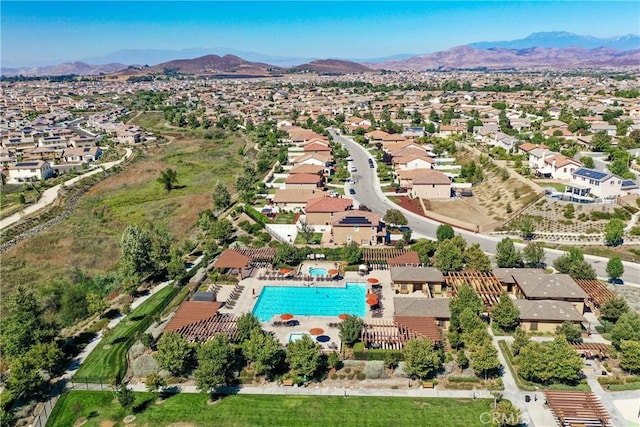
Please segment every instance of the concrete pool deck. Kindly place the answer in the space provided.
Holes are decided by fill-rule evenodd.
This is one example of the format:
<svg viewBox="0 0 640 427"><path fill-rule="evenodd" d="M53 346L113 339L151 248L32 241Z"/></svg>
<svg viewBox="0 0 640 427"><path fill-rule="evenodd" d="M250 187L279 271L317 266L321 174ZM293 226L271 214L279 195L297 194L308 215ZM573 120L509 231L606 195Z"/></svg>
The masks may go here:
<svg viewBox="0 0 640 427"><path fill-rule="evenodd" d="M378 279L382 292L382 304L384 308L381 317L373 318L371 310L367 307L364 320L392 320L394 311L393 300L395 293L390 284L390 272L386 270L375 270L364 276L360 275L356 272L346 272L341 280L333 280L329 281L278 279L273 280L257 279L270 270L264 269L257 269L251 277L244 279L239 283L245 287L237 300L235 307L230 309L223 306L219 311L223 313L232 313L236 316L253 311L254 306L264 286L294 286L299 287L312 286L317 288L328 287L343 287L348 283L365 283L371 290L371 285L366 280L372 277ZM268 322L263 322L263 329L274 333L277 338L284 344L289 343L289 333L308 333L311 328L322 328L331 339L324 343L319 343L323 348L329 350L328 346L332 341L340 348L339 328L329 326L333 323L339 323L340 319L336 316L327 317L323 316L297 316L293 318L299 323L294 326L273 326L273 322L280 319L276 316ZM225 301L234 286L224 286L217 296L217 301ZM303 266L307 264L313 267L326 268L334 268L333 263L323 262L306 262Z"/></svg>

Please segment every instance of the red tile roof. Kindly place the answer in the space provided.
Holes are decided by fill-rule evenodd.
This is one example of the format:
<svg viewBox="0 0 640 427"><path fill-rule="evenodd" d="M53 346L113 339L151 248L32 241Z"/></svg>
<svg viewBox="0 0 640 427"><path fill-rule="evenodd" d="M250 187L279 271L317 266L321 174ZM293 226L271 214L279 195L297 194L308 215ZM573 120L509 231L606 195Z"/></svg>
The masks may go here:
<svg viewBox="0 0 640 427"><path fill-rule="evenodd" d="M213 267L216 268L226 269L229 268L243 268L247 266L250 262L250 258L235 251L231 249L225 249L220 255L213 263Z"/></svg>
<svg viewBox="0 0 640 427"><path fill-rule="evenodd" d="M305 207L305 212L310 213L320 213L339 212L348 210L353 204L353 200L349 198L327 197L318 197L320 198L315 198L308 201Z"/></svg>
<svg viewBox="0 0 640 427"><path fill-rule="evenodd" d="M301 173L297 174L289 175L285 180L285 184L315 184L319 183L322 179L322 177L316 174Z"/></svg>

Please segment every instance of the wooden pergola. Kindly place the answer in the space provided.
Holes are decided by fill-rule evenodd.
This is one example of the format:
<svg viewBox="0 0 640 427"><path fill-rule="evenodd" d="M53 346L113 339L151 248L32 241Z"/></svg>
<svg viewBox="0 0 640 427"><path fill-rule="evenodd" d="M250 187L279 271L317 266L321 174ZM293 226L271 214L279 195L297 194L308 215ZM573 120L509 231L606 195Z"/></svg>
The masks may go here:
<svg viewBox="0 0 640 427"><path fill-rule="evenodd" d="M456 296L459 287L465 285L469 285L482 299L485 306L488 310L499 301L500 295L504 292L500 280L492 273L488 273L470 270L465 271L451 272L444 276L445 282L451 293L452 298Z"/></svg>
<svg viewBox="0 0 640 427"><path fill-rule="evenodd" d="M546 403L550 408L559 425L563 427L573 427L577 426L590 427L607 427L612 426L611 418L602 404L594 393L590 392L560 391L544 391Z"/></svg>
<svg viewBox="0 0 640 427"><path fill-rule="evenodd" d="M442 342L440 331L434 318L424 318L424 320L433 322L434 328L433 333L429 333L428 336L399 322L387 320L367 320L362 328L360 341L364 342L366 348L378 348L388 350L402 350L408 340L416 338L422 338L426 337L430 338L437 343Z"/></svg>
<svg viewBox="0 0 640 427"><path fill-rule="evenodd" d="M234 340L237 334L236 318L232 315L219 313L211 317L183 326L175 331L186 337L185 338L190 342L204 342L208 340L218 333L224 333L230 340Z"/></svg>
<svg viewBox="0 0 640 427"><path fill-rule="evenodd" d="M411 251L407 249L389 248L366 248L362 248L362 258L365 263L374 264L387 264L387 260L395 258L406 254Z"/></svg>
<svg viewBox="0 0 640 427"><path fill-rule="evenodd" d="M606 302L606 301L615 297L615 293L607 288L605 284L597 280L575 279L575 282L589 295L589 299L588 303L592 309L597 309Z"/></svg>
<svg viewBox="0 0 640 427"><path fill-rule="evenodd" d="M581 343L570 343L571 346L576 350L582 353L588 352L591 354L600 358L606 358L610 356L611 346L603 343L589 343L583 342Z"/></svg>
<svg viewBox="0 0 640 427"><path fill-rule="evenodd" d="M271 247L263 248L237 247L232 249L233 250L249 258L253 262L271 262L274 260L276 253L276 249Z"/></svg>

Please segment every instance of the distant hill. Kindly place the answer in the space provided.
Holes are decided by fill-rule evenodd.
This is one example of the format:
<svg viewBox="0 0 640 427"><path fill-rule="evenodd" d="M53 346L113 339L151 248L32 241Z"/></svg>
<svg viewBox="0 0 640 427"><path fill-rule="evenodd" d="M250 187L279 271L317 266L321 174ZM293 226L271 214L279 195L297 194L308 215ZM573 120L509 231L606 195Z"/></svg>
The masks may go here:
<svg viewBox="0 0 640 427"><path fill-rule="evenodd" d="M127 75L138 74L158 74L172 72L187 74L235 75L262 76L266 76L283 71L282 69L269 64L253 62L250 62L234 55L226 55L222 56L214 55L208 55L197 58L173 60L152 66L139 69L137 73L130 69L122 73Z"/></svg>
<svg viewBox="0 0 640 427"><path fill-rule="evenodd" d="M544 48L538 47L526 49L508 49L500 48L480 49L467 46L460 46L448 50L431 54L417 56L403 60L389 61L374 65L375 69L400 70L427 70L468 69L556 69L618 67L637 66L640 62L640 50L622 51L609 48L586 49L580 48Z"/></svg>
<svg viewBox="0 0 640 427"><path fill-rule="evenodd" d="M592 49L602 47L617 49L622 51L640 49L640 36L632 34L608 38L599 38L591 36L584 36L562 31L554 32L540 32L534 33L525 38L516 40L506 41L481 42L471 43L467 45L474 48L481 49L501 48L508 49L523 49L535 47L557 48L576 47L587 49Z"/></svg>
<svg viewBox="0 0 640 427"><path fill-rule="evenodd" d="M72 75L92 75L107 74L120 71L127 68L129 66L119 63L114 63L99 65L93 65L82 62L74 62L72 63L65 63L53 66L35 67L11 68L1 68L0 73L4 76L10 77L19 75L28 76L49 76Z"/></svg>
<svg viewBox="0 0 640 427"><path fill-rule="evenodd" d="M324 60L318 60L292 67L288 70L293 72L300 71L312 72L319 74L345 74L367 72L373 71L371 69L364 65L355 62L335 59L328 59Z"/></svg>

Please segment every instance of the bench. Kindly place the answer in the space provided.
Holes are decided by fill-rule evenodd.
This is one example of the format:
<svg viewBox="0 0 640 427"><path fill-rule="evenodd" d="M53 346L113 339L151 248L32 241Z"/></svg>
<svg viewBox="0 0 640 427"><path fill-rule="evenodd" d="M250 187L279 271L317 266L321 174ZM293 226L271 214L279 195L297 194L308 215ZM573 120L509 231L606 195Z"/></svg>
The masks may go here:
<svg viewBox="0 0 640 427"><path fill-rule="evenodd" d="M282 381L282 386L293 386L294 384L294 383L293 379L286 379Z"/></svg>
<svg viewBox="0 0 640 427"><path fill-rule="evenodd" d="M422 385L423 388L426 388L433 389L435 386L433 382L423 382Z"/></svg>

